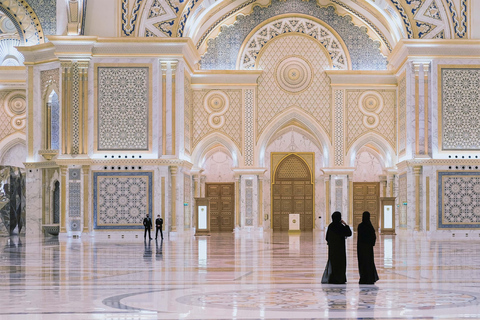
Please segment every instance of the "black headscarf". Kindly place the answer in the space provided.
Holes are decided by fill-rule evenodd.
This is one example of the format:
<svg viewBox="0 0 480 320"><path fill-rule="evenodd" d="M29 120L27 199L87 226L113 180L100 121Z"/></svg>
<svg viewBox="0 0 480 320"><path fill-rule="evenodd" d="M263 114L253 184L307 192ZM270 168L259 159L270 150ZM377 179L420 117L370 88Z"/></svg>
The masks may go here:
<svg viewBox="0 0 480 320"><path fill-rule="evenodd" d="M335 223L340 223L341 221L341 213L339 211L335 211L332 215L332 222Z"/></svg>
<svg viewBox="0 0 480 320"><path fill-rule="evenodd" d="M362 222L366 223L371 225L370 217L370 213L368 211L364 211L366 212L363 212L362 218Z"/></svg>

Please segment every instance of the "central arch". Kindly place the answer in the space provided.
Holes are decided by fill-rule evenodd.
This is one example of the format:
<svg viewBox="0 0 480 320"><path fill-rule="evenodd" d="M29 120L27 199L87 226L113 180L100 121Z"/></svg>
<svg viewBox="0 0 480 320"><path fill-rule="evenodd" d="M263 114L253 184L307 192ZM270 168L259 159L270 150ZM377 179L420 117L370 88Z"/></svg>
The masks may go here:
<svg viewBox="0 0 480 320"><path fill-rule="evenodd" d="M288 154L279 162L273 171L272 176L272 227L274 231L289 231L289 214L300 214L300 231L312 231L314 226L313 212L314 204L314 183L311 169L304 159L296 154Z"/></svg>

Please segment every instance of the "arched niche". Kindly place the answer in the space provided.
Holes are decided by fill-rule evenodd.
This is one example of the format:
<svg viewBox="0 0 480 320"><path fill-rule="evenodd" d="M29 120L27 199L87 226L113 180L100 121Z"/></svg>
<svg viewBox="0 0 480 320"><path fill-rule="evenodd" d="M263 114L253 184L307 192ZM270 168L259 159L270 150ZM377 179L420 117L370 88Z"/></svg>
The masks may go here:
<svg viewBox="0 0 480 320"><path fill-rule="evenodd" d="M45 143L45 149L52 150L59 150L60 146L60 110L59 97L57 93L54 88L52 88L46 100L45 107L45 121L44 119L45 127L45 135L44 139Z"/></svg>
<svg viewBox="0 0 480 320"><path fill-rule="evenodd" d="M220 145L213 148L205 154L205 160L203 166L204 171L202 173L206 178L206 182L234 182L234 173L232 169L233 167L233 160L229 150L224 147Z"/></svg>
<svg viewBox="0 0 480 320"><path fill-rule="evenodd" d="M353 177L353 182L380 182L380 175L383 175L385 171L384 162L382 158L375 149L367 145L362 147L356 154Z"/></svg>
<svg viewBox="0 0 480 320"><path fill-rule="evenodd" d="M27 155L27 149L25 141L17 141L6 147L4 152L0 153L0 165L5 166L10 166L22 168L25 168L24 162L26 161Z"/></svg>

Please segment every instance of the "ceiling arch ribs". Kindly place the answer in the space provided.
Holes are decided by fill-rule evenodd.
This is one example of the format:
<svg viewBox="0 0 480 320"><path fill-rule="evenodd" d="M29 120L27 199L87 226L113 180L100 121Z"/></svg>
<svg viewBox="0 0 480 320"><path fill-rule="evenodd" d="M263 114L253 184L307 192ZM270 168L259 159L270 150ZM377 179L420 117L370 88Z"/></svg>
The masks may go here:
<svg viewBox="0 0 480 320"><path fill-rule="evenodd" d="M33 9L26 1L8 0L2 0L0 3L0 10L6 14L11 19L13 23L17 25L22 31L20 35L22 45L30 46L38 44L44 43L45 39L42 27L39 19Z"/></svg>
<svg viewBox="0 0 480 320"><path fill-rule="evenodd" d="M208 51L206 45L201 45L201 38L197 43L200 54L204 53L202 60L202 69L221 69L232 70L236 68L236 58L246 37L253 29L267 20L272 19L280 15L305 15L322 21L337 32L339 36L345 43L352 62L351 70L386 70L386 57L390 51L381 51L383 41L377 37L372 39L365 24L360 25L355 24L356 20L342 9L343 14L338 11L335 5L324 6L318 5L316 1L308 1L292 0L286 1L272 0L267 6L254 5L248 14L242 11L234 15L236 19L226 18L221 24L216 21L202 36L204 44L208 38ZM225 23L228 19L230 24ZM298 31L304 33L306 31Z"/></svg>

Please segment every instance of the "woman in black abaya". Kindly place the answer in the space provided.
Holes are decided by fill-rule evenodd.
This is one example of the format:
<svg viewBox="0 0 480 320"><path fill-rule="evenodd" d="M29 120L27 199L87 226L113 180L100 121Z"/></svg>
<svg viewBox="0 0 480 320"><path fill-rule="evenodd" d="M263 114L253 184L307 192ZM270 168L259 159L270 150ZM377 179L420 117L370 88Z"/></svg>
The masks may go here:
<svg viewBox="0 0 480 320"><path fill-rule="evenodd" d="M375 230L370 220L370 213L367 211L363 212L362 221L359 225L358 228L357 248L358 264L360 276L359 284L374 284L379 279L374 262L374 253L373 248L376 241L376 237Z"/></svg>
<svg viewBox="0 0 480 320"><path fill-rule="evenodd" d="M345 242L346 238L352 235L351 229L341 218L341 213L337 211L332 214L332 222L328 227L326 237L328 245L328 260L322 279L322 283L337 284L346 284L346 251Z"/></svg>

